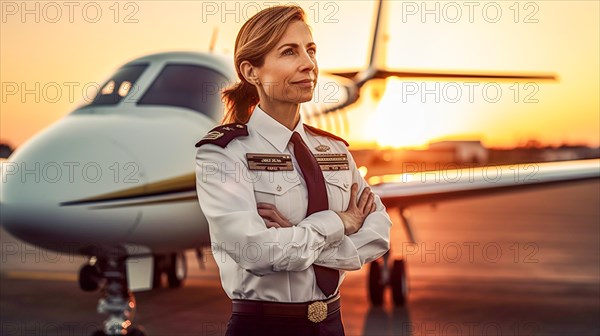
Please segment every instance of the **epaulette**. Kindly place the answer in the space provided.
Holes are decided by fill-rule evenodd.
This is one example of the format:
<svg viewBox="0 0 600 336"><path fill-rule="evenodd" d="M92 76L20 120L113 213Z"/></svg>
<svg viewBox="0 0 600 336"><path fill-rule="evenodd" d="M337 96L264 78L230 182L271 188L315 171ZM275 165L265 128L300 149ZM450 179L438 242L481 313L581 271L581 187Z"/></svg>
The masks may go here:
<svg viewBox="0 0 600 336"><path fill-rule="evenodd" d="M236 123L231 123L229 124L220 125L214 128L205 135L200 141L196 143L195 147L199 147L205 144L214 144L219 146L225 148L229 142L238 137L243 136L248 136L248 132L246 124Z"/></svg>
<svg viewBox="0 0 600 336"><path fill-rule="evenodd" d="M305 124L304 123L304 127L310 131L315 134L320 135L338 140L342 142L348 147L349 145L347 141L340 137L331 133L325 131L309 125Z"/></svg>

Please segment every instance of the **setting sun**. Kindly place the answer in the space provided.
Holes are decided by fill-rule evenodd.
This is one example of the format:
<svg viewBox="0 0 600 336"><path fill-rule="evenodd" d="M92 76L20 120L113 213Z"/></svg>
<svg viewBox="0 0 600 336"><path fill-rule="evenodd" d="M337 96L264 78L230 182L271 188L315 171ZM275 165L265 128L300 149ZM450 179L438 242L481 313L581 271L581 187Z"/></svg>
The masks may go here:
<svg viewBox="0 0 600 336"><path fill-rule="evenodd" d="M403 100L403 96L399 94L402 90L402 83L396 79L391 79L387 81L384 93L375 111L368 129L368 134L377 141L376 142L379 147L407 148L413 148L418 149L426 147L430 139L437 135L432 133L434 130L428 126L427 120L430 116L425 106L417 101Z"/></svg>

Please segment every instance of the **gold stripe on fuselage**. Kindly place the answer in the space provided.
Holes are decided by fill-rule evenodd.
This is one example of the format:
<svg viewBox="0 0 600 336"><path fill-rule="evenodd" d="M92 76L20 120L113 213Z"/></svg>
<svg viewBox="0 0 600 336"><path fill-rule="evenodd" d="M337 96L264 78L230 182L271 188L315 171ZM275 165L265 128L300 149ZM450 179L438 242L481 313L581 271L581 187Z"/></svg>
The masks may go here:
<svg viewBox="0 0 600 336"><path fill-rule="evenodd" d="M151 196L159 196L166 193L181 192L195 190L195 173L191 173L151 183L144 185L104 194L87 198L71 201L61 203L61 205L77 205L91 203L112 201ZM148 201L151 202L159 202L157 201Z"/></svg>

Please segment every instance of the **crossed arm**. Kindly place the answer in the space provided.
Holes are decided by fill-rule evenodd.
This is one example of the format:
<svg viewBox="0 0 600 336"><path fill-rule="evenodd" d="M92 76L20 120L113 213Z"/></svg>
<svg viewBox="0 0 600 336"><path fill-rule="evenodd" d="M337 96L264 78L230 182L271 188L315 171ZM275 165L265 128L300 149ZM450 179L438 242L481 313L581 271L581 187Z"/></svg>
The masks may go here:
<svg viewBox="0 0 600 336"><path fill-rule="evenodd" d="M376 210L376 205L374 202L374 195L368 187L363 189L361 196L357 202L357 192L358 186L356 182L352 184L349 205L346 211L342 212L336 212L342 221L344 228L344 234L347 235L353 234L359 230L363 224L365 218ZM286 217L282 215L274 205L269 203L257 203L258 214L263 218L267 227L282 228L293 226Z"/></svg>
<svg viewBox="0 0 600 336"><path fill-rule="evenodd" d="M368 185L356 168L350 154L348 154L354 182L350 192L350 199L347 210L343 212L336 212L344 224L344 236L338 243L330 245L323 249L314 263L322 266L344 270L358 270L365 264L378 258L387 252L389 248L391 221L384 206L378 196L372 193ZM267 227L278 228L283 228L292 226L286 218L278 211L274 205L260 202L257 206L259 214L263 219ZM360 189L360 197L357 196Z"/></svg>
<svg viewBox="0 0 600 336"><path fill-rule="evenodd" d="M359 269L362 265L383 255L389 248L389 234L391 222L378 196L371 193L365 181L360 175L353 162L351 162L353 180L357 185L352 188L352 198L346 211L337 213L331 210L319 211L307 217L295 226L286 227L286 219L279 216L280 223L273 219L274 208L266 209L261 204L258 212L252 182L237 178L235 172L240 169L244 159L233 154L243 150L224 152L212 144L199 147L196 158L196 177L198 197L201 208L208 221L213 251L234 260L241 267L252 273L260 276L279 271L299 271L304 270L315 264L338 269L349 270ZM243 253L249 247L260 249L259 257L249 257ZM270 218L271 226L265 225L265 217ZM271 216L266 216L266 212L271 211ZM357 197L359 189L361 196Z"/></svg>

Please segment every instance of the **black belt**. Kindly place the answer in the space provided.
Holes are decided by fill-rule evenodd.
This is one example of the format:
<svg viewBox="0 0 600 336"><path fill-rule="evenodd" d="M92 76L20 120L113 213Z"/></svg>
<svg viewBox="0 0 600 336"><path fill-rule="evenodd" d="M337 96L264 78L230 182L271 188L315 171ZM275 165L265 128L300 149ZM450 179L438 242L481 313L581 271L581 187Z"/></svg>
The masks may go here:
<svg viewBox="0 0 600 336"><path fill-rule="evenodd" d="M324 301L314 301L303 303L283 303L268 301L244 300L236 299L232 300L232 314L238 314L273 316L290 317L305 317L309 320L316 323L323 321L329 315L339 311L341 305L339 291L334 297Z"/></svg>

